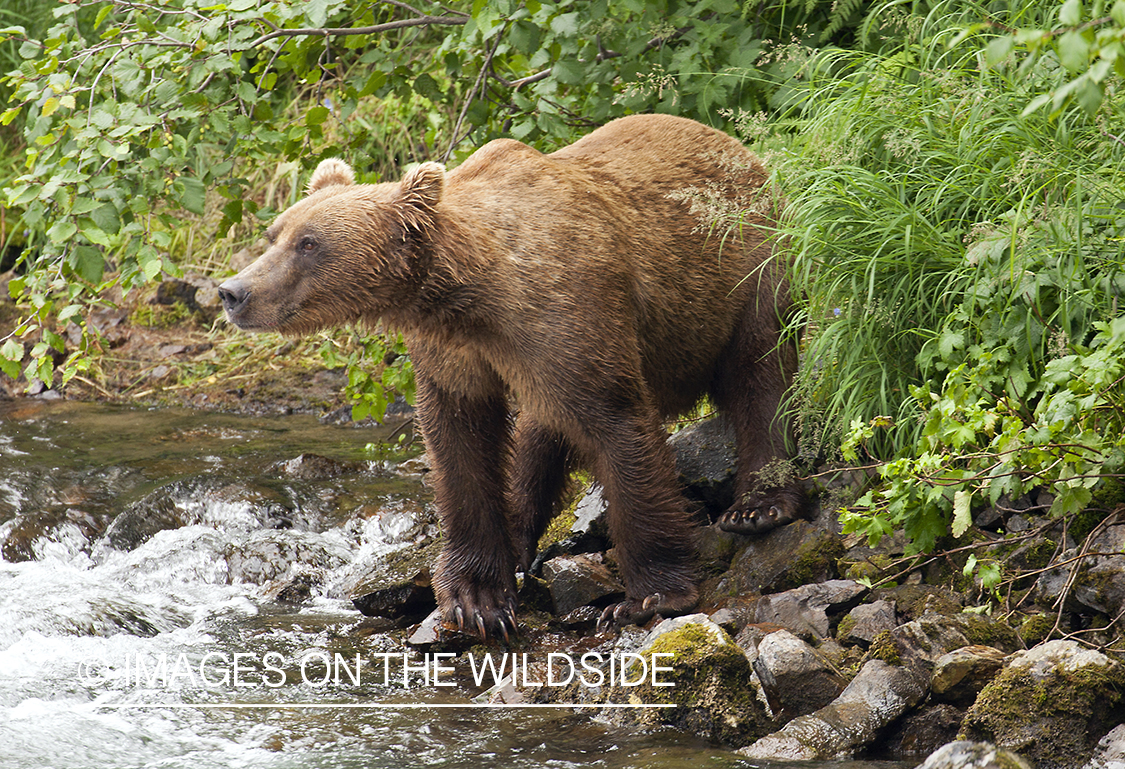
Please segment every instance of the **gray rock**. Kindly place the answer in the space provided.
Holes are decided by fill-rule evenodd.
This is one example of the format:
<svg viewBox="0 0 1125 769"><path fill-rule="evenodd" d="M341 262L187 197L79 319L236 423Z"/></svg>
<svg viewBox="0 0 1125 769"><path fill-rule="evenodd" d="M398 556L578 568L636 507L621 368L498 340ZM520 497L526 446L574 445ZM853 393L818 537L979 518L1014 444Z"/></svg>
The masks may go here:
<svg viewBox="0 0 1125 769"><path fill-rule="evenodd" d="M1099 742L1091 759L1083 769L1125 769L1125 724L1121 724L1110 730Z"/></svg>
<svg viewBox="0 0 1125 769"><path fill-rule="evenodd" d="M991 742L1001 747L1018 751L1042 769L1059 769L1081 765L1091 759L1098 741L1109 729L1125 720L1125 667L1100 652L1082 647L1075 641L1055 640L1013 655L1005 669L984 688L966 715L961 734L969 739Z"/></svg>
<svg viewBox="0 0 1125 769"><path fill-rule="evenodd" d="M970 645L944 654L935 661L934 670L931 686L931 694L937 701L971 703L983 688L1002 668L1007 654L990 646Z"/></svg>
<svg viewBox="0 0 1125 769"><path fill-rule="evenodd" d="M624 588L601 561L598 554L557 557L545 562L542 569L543 577L548 583L556 614L562 616L578 608L612 596L624 595Z"/></svg>
<svg viewBox="0 0 1125 769"><path fill-rule="evenodd" d="M957 741L948 743L931 754L917 769L1033 769L1032 764L1017 754L988 743L967 741Z"/></svg>
<svg viewBox="0 0 1125 769"><path fill-rule="evenodd" d="M862 584L849 580L831 580L823 583L807 585L781 593L763 596L758 603L755 618L756 622L777 624L805 638L823 639L829 637L834 618L853 608L868 590Z"/></svg>
<svg viewBox="0 0 1125 769"><path fill-rule="evenodd" d="M824 657L807 643L785 629L768 634L757 646L758 653L753 665L775 718L782 722L819 710L836 698L845 687L846 682Z"/></svg>
<svg viewBox="0 0 1125 769"><path fill-rule="evenodd" d="M881 600L868 604L862 604L852 609L840 623L836 639L842 643L861 646L863 648L869 647L874 638L883 632L892 630L898 625L894 601Z"/></svg>
<svg viewBox="0 0 1125 769"><path fill-rule="evenodd" d="M627 651L647 660L658 654L675 655L657 659L672 670L660 674L658 687L650 681L626 687L617 682L610 686L591 687L575 684L562 688L543 687L534 694L539 700L563 703L586 703L623 702L677 705L672 708L631 709L606 709L600 716L619 726L643 728L669 726L720 744L745 744L769 732L772 722L763 703L758 699L756 681L746 656L725 631L702 614L666 619L639 639L626 633L614 648L615 653Z"/></svg>
<svg viewBox="0 0 1125 769"><path fill-rule="evenodd" d="M428 570L421 570L412 579L383 587L360 596L353 597L352 602L356 609L366 616L374 616L395 619L415 617L431 613L437 606L431 583L431 576Z"/></svg>
<svg viewBox="0 0 1125 769"><path fill-rule="evenodd" d="M837 561L845 550L842 538L832 532L803 520L799 520L758 537L745 538L745 548L735 556L728 573L722 578L714 591L716 595L729 595L774 593L834 578L837 574Z"/></svg>
<svg viewBox="0 0 1125 769"><path fill-rule="evenodd" d="M741 755L760 760L827 760L852 757L859 749L875 740L880 731L922 700L927 694L929 679L910 666L891 665L879 660L869 660L856 677L833 702L814 713L793 719L781 729L738 751Z"/></svg>
<svg viewBox="0 0 1125 769"><path fill-rule="evenodd" d="M907 713L892 726L889 732L880 735L879 742L880 754L886 753L885 758L901 761L923 759L946 744L956 739L964 714L964 710L948 703L930 703L921 705L916 709Z"/></svg>
<svg viewBox="0 0 1125 769"><path fill-rule="evenodd" d="M719 417L715 417L693 424L670 437L669 444L674 451L676 464L685 495L690 502L695 502L713 514L720 514L733 504L736 460L735 435L728 421Z"/></svg>
<svg viewBox="0 0 1125 769"><path fill-rule="evenodd" d="M582 535L591 535L603 538L608 537L608 525L606 519L608 505L604 498L601 487L595 484L589 487L586 492L576 505L575 512L576 520L571 529L571 534Z"/></svg>

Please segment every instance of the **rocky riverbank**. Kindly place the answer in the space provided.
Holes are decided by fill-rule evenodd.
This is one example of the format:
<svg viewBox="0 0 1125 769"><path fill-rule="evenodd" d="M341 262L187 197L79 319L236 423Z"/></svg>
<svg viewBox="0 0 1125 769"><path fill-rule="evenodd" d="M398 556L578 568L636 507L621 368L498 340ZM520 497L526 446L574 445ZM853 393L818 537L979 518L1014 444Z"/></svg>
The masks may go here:
<svg viewBox="0 0 1125 769"><path fill-rule="evenodd" d="M831 510L822 505L816 516L756 538L729 534L706 524L729 496L729 443L718 421L692 427L672 439L690 498L700 511L699 548L706 579L698 613L611 632L596 632L600 607L623 595L602 520L603 505L595 487L579 502L571 529L556 534L522 582L522 637L514 648L536 661L484 695L501 702L636 703L676 705L666 709L607 710L605 717L624 723L689 730L758 760L894 759L944 766L1106 767L1125 759L1125 677L1116 618L1125 606L1125 524L1112 515L1086 539L1084 560L1061 523L990 510L1011 534L979 528L982 551L1001 549L1041 561L1017 586L1019 610L1003 613L962 572L955 553L931 560L901 558L901 546L890 541L875 549L842 534ZM476 639L438 628L426 570L439 544L434 539L403 560L398 581L370 588L355 604L377 623L401 627L404 643L420 652L482 653ZM567 676L546 668L549 656L585 654L601 675ZM655 654L675 661L659 682L647 674ZM632 661L616 680L606 660Z"/></svg>

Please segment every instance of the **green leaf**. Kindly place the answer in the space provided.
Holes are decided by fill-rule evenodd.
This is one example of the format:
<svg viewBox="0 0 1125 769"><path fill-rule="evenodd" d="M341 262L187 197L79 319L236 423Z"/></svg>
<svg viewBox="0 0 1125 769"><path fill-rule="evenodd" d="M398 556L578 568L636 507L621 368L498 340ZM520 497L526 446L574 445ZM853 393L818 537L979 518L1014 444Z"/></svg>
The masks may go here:
<svg viewBox="0 0 1125 769"><path fill-rule="evenodd" d="M969 528L972 524L972 519L971 508L973 495L971 491L963 490L957 490L954 494L953 509L952 532L954 536L960 538Z"/></svg>
<svg viewBox="0 0 1125 769"><path fill-rule="evenodd" d="M74 221L67 219L63 219L56 222L47 232L47 236L52 243L59 244L63 244L69 241L77 231L77 226Z"/></svg>
<svg viewBox="0 0 1125 769"><path fill-rule="evenodd" d="M1083 8L1081 0L1066 0L1060 9L1059 14L1059 23L1065 26L1076 26L1081 23L1083 15Z"/></svg>
<svg viewBox="0 0 1125 769"><path fill-rule="evenodd" d="M1066 69L1076 73L1085 69L1089 61L1089 43L1081 32L1069 31L1060 36L1058 43L1058 48L1061 62Z"/></svg>
<svg viewBox="0 0 1125 769"><path fill-rule="evenodd" d="M173 190L177 200L181 206L192 213L199 215L204 215L206 190L202 181L193 177L178 177L173 184Z"/></svg>
<svg viewBox="0 0 1125 769"><path fill-rule="evenodd" d="M99 283L103 277L105 265L104 257L98 249L90 246L78 246L71 251L67 258L67 262L76 274L88 283L95 284Z"/></svg>
<svg viewBox="0 0 1125 769"><path fill-rule="evenodd" d="M319 105L308 110L305 121L307 126L314 126L323 124L327 119L330 113L327 107Z"/></svg>
<svg viewBox="0 0 1125 769"><path fill-rule="evenodd" d="M986 49L986 63L990 66L994 66L1007 59L1014 47L1014 38L1009 35L997 38L990 42Z"/></svg>

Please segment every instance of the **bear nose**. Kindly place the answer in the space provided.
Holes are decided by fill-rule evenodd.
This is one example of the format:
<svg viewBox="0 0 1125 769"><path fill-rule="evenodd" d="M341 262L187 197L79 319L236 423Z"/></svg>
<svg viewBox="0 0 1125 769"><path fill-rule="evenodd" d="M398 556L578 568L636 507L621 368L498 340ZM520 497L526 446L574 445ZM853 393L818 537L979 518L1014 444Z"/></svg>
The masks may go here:
<svg viewBox="0 0 1125 769"><path fill-rule="evenodd" d="M218 287L217 291L228 316L232 316L244 307L250 295L249 289L236 277L226 281Z"/></svg>

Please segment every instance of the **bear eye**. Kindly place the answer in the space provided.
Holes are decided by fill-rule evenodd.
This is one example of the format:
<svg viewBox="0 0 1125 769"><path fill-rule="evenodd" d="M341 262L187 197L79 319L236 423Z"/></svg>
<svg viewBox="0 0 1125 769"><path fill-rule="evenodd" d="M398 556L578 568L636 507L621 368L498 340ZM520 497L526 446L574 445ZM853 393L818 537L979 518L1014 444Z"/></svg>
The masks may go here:
<svg viewBox="0 0 1125 769"><path fill-rule="evenodd" d="M312 237L304 237L300 242L298 247L301 252L306 253L311 253L316 249L317 243Z"/></svg>

